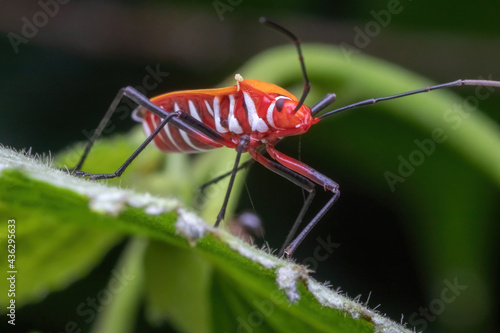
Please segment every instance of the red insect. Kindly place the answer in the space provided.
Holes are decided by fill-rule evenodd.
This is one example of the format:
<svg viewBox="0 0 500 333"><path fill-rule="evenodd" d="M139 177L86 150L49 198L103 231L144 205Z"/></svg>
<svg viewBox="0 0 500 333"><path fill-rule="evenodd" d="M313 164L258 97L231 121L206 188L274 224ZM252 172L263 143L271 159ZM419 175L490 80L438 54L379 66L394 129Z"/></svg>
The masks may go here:
<svg viewBox="0 0 500 333"><path fill-rule="evenodd" d="M244 165L239 165L241 154L247 152L256 161L302 188L309 193L301 210L287 237L280 254L291 256L309 232L338 199L340 193L338 184L329 178L305 164L276 150L274 145L282 138L307 132L312 125L339 112L353 109L383 101L443 88L463 85L500 87L500 81L476 80L460 80L390 96L366 100L324 113L320 116L315 117L319 112L335 101L335 94L329 94L311 108L303 104L310 87L298 38L289 31L273 22L261 17L261 22L273 27L293 40L297 49L305 84L300 100L284 89L273 84L251 79L245 79L239 74L235 75L236 85L227 88L182 91L169 93L155 97L150 100L133 88L127 87L120 90L86 147L82 157L74 170L76 176L88 176L92 179L106 179L120 176L126 168L152 140L161 151L170 152L195 153L223 146L236 149L237 155L232 171L226 175L231 175L224 202L215 224L216 227L224 217L227 204L236 173ZM140 147L113 174L89 174L80 170L93 144L104 128L124 95L139 105L133 114L133 118L142 123L148 137ZM324 206L296 237L292 240L314 196L316 184L333 194ZM264 156L264 149L271 158Z"/></svg>

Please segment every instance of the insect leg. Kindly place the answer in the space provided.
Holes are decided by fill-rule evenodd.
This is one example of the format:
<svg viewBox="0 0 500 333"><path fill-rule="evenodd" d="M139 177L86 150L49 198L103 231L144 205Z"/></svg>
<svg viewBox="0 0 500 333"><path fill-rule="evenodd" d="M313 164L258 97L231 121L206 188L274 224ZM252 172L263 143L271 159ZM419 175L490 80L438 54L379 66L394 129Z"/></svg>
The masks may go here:
<svg viewBox="0 0 500 333"><path fill-rule="evenodd" d="M162 118L165 118L169 113L153 103L145 96L131 86L120 89L113 101L86 146L81 158L73 170L79 172L93 145L97 139L102 133L123 97L126 97L130 99L134 102L156 114ZM190 133L200 132L198 138L204 142L223 142L224 140L220 135L204 124L200 122L188 114L183 113L177 118L171 118L170 122L175 126Z"/></svg>
<svg viewBox="0 0 500 333"><path fill-rule="evenodd" d="M119 177L124 171L131 163L144 149L154 138L164 127L173 117L178 117L181 112L177 111L178 112L173 112L168 114L162 121L155 130L148 137L131 155L114 173L110 174L92 174L80 171L79 169L73 173L77 176L88 176L92 179L107 179Z"/></svg>
<svg viewBox="0 0 500 333"><path fill-rule="evenodd" d="M72 172L77 176L88 176L92 179L105 179L118 177L133 160L162 129L167 122L183 130L197 139L205 143L216 145L217 144L223 144L229 146L233 143L229 142L212 129L188 114L175 110L175 112L168 112L151 102L148 98L132 87L121 88L116 96L110 106L88 143L80 160ZM164 119L156 129L126 161L114 174L92 174L80 171L81 168L93 145L104 129L119 103L124 96L130 99L139 105L149 110Z"/></svg>
<svg viewBox="0 0 500 333"><path fill-rule="evenodd" d="M116 109L120 102L124 96L129 98L138 104L144 106L150 103L148 99L138 91L131 87L126 87L119 90L98 126L89 140L81 157L78 163L73 169L73 171L79 171L87 157L93 145L98 138L102 133ZM163 118L165 115L165 111L160 109L163 114Z"/></svg>
<svg viewBox="0 0 500 333"><path fill-rule="evenodd" d="M303 220L303 219L315 196L315 189L313 188L309 193L294 223L287 236L285 241L282 246L278 254L280 258L289 246L297 232L298 229ZM287 256L291 256L291 253L286 252Z"/></svg>
<svg viewBox="0 0 500 333"><path fill-rule="evenodd" d="M203 184L198 188L200 192L204 191L208 186L215 184L229 176L233 174L233 170L230 171L225 173L212 179L209 181ZM237 172L248 167L255 162L252 158L239 165L236 171Z"/></svg>
<svg viewBox="0 0 500 333"><path fill-rule="evenodd" d="M337 183L309 166L286 155L276 150L273 145L267 145L266 148L270 156L285 167L305 177L324 188L324 190L332 191L332 196L328 202L325 205L316 215L304 228L301 232L286 248L284 252L287 256L291 256L296 249L318 222L334 204L340 195L339 187Z"/></svg>
<svg viewBox="0 0 500 333"><path fill-rule="evenodd" d="M310 90L311 85L306 70L299 39L290 31L282 26L264 17L259 18L260 23L265 24L274 29L280 32L285 35L292 40L296 47L299 56L299 60L301 68L304 81L303 93L294 111L298 111L303 104Z"/></svg>
<svg viewBox="0 0 500 333"><path fill-rule="evenodd" d="M240 159L243 152L248 146L250 142L250 139L248 135L244 135L240 137L238 145L236 149L237 153L234 165L232 170L231 175L226 193L223 204L220 210L215 223L214 227L218 227L219 223L224 219L227 206L229 199L230 193L232 189L234 182L235 177L238 170Z"/></svg>
<svg viewBox="0 0 500 333"><path fill-rule="evenodd" d="M270 170L280 175L291 182L307 191L309 193L292 227L289 232L285 241L279 253L279 257L283 254L296 233L296 232L302 221L304 216L308 209L315 195L315 185L311 180L287 167L267 158L257 151L249 150L252 158ZM288 257L292 254L287 253Z"/></svg>

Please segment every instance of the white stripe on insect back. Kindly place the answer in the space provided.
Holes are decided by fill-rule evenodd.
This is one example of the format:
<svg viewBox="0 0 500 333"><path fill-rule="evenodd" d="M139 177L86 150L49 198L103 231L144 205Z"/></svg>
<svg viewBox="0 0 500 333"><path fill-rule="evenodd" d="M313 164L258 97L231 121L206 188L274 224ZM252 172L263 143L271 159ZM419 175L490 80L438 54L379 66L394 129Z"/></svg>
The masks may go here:
<svg viewBox="0 0 500 333"><path fill-rule="evenodd" d="M178 129L180 134L182 138L185 142L188 145L193 149L197 151L202 151L204 150L194 145L191 141L188 135L184 130ZM191 116L192 116L198 120L201 121L201 119L197 113L195 108L192 102L189 100L188 102ZM174 103L174 109L175 111L179 111L180 109L177 103ZM174 142L173 138L169 135L169 137L173 144L178 148L179 148L177 144ZM182 148L178 150L182 151ZM167 134L169 134L170 130L169 131Z"/></svg>
<svg viewBox="0 0 500 333"><path fill-rule="evenodd" d="M214 113L212 108L207 100L204 100L206 107L211 116L214 117Z"/></svg>
<svg viewBox="0 0 500 333"><path fill-rule="evenodd" d="M214 114L214 118L216 129L219 133L224 133L228 132L228 130L222 126L221 122L220 109L220 102L218 97L216 96L214 99L214 109L213 107Z"/></svg>
<svg viewBox="0 0 500 333"><path fill-rule="evenodd" d="M202 122L201 118L196 109L192 101L190 100L188 100L188 103L190 114L192 117L201 122Z"/></svg>
<svg viewBox="0 0 500 333"><path fill-rule="evenodd" d="M168 123L164 128L164 130L166 133L170 141L180 153L181 152L184 150L180 148L175 141L170 131L170 126Z"/></svg>
<svg viewBox="0 0 500 333"><path fill-rule="evenodd" d="M229 95L229 108L228 123L229 131L236 134L240 134L244 132L240 125L238 119L234 116L235 106L235 99L233 95Z"/></svg>
<svg viewBox="0 0 500 333"><path fill-rule="evenodd" d="M269 129L264 120L259 117L254 103L250 96L245 92L243 90L244 100L247 107L249 124L251 125L252 131L257 131L263 133L263 132L267 132Z"/></svg>
<svg viewBox="0 0 500 333"><path fill-rule="evenodd" d="M164 131L167 135L170 141L180 153L181 152L184 150L182 148L178 146L173 137L173 136L170 131L170 124L166 124L165 128L164 126ZM177 111L181 110L180 109L176 103L174 105L174 112ZM160 124L158 123L159 124L155 124L155 128Z"/></svg>
<svg viewBox="0 0 500 333"><path fill-rule="evenodd" d="M205 150L194 145L191 141L188 135L185 131L179 129L179 131L186 144L190 146L193 150L200 151L200 152Z"/></svg>
<svg viewBox="0 0 500 333"><path fill-rule="evenodd" d="M169 124L166 124L166 126L164 126L163 130L167 135L170 141L179 151L181 151L179 147L177 146L173 140L172 136L169 130ZM152 117L151 118L151 122L153 126L153 128L157 128L161 122L161 119L156 119L158 118L154 116ZM143 122L146 135L146 136L150 137L149 136L152 132L152 130L147 125L147 121Z"/></svg>

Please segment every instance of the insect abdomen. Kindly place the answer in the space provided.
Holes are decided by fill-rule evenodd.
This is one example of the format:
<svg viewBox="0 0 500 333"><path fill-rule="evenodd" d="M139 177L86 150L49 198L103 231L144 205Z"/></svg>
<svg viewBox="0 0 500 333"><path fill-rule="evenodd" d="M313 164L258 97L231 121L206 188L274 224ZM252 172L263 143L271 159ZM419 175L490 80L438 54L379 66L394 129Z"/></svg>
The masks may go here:
<svg viewBox="0 0 500 333"><path fill-rule="evenodd" d="M231 134L228 130L226 106L227 95L222 95L214 96L209 94L180 92L167 94L151 99L152 102L168 112L180 111L189 114L196 119L220 134L230 140ZM162 151L169 152L197 153L224 146L224 143L200 141L195 136L190 135L171 124L167 124L161 132L153 140L156 146ZM161 121L160 117L148 110L142 109L138 113L142 121L143 127L147 136L157 128Z"/></svg>
<svg viewBox="0 0 500 333"><path fill-rule="evenodd" d="M224 146L231 148L236 147L238 137L244 134L251 134L257 132L263 134L269 132L268 113L273 111L268 105L264 105L255 99L257 95L241 90L235 86L217 89L184 91L166 94L152 99L152 102L168 112L180 111L188 114L216 132L225 139L221 142L209 142L201 140L194 135L190 135L171 124L167 124L154 140L155 143L160 150L168 152L177 152L194 153ZM139 116L143 122L143 127L148 135L157 128L161 121L160 117L145 109L140 109Z"/></svg>

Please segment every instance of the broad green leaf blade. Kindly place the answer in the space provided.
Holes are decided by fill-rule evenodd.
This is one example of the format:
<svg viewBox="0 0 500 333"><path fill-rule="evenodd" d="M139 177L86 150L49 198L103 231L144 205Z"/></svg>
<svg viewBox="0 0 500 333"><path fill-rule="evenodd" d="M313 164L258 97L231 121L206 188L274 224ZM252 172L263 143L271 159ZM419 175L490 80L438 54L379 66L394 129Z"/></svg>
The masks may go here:
<svg viewBox="0 0 500 333"><path fill-rule="evenodd" d="M154 325L160 325L164 320L169 320L180 332L210 332L210 310L212 301L208 297L208 287L212 277L210 264L198 253L189 249L180 248L163 243L153 241L148 248L145 260L145 281L149 318Z"/></svg>
<svg viewBox="0 0 500 333"><path fill-rule="evenodd" d="M106 290L110 296L111 300L98 315L97 319L92 328L92 333L106 332L111 333L115 332L120 333L134 332L134 324L135 324L144 286L143 266L144 254L149 242L145 239L137 237L130 240L117 265L112 271Z"/></svg>
<svg viewBox="0 0 500 333"><path fill-rule="evenodd" d="M99 262L107 251L123 237L115 231L83 228L88 218L77 209L71 209L66 205L67 201L74 203L82 198L67 190L65 194L53 191L52 185L32 180L13 170L7 170L1 173L0 188L0 212L2 229L0 243L2 258L0 265L3 271L17 271L16 280L16 306L22 306L29 302L38 301L50 292L63 289L71 283L85 275ZM7 267L7 219L15 220L15 262L12 268ZM9 300L5 292L0 298L0 305L5 306ZM5 290L9 290L7 279L2 279L0 285ZM58 212L59 220L55 221L51 216L54 211ZM65 200L61 200L61 195L66 196ZM83 206L84 211L89 209ZM46 205L41 205L42 200Z"/></svg>
<svg viewBox="0 0 500 333"><path fill-rule="evenodd" d="M258 309L253 301L278 296L281 315L268 321L268 325L282 325L283 320L279 319L288 317L301 327L323 327L321 331L340 332L366 332L375 330L390 329L395 332L409 332L404 328L357 303L328 289L309 278L305 268L276 258L252 247L224 231L212 228L192 213L185 211L176 200L161 199L75 178L63 172L52 169L35 160L2 148L0 152L0 181L2 185L2 207L15 207L16 198L6 195L7 189L16 188L16 193L21 196L36 192L36 201L39 207L47 207L45 213L55 224L73 224L79 227L148 237L198 254L234 282L228 292L241 293L240 299ZM58 210L50 210L55 199L67 210L79 215L79 219L68 219L65 213ZM13 212L4 208L0 212L3 228L7 215L19 213L19 207ZM246 307L241 307L243 312L229 319L237 323L237 317L248 316ZM30 291L19 290L21 297L27 297ZM223 313L211 318L212 322Z"/></svg>

